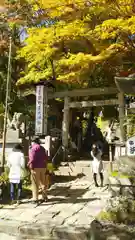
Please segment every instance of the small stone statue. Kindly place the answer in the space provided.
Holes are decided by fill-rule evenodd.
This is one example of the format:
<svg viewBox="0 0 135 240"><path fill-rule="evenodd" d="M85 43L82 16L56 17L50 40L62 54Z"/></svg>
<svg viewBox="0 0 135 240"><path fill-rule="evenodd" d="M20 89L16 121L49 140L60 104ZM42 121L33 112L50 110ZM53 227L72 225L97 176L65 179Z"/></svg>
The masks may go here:
<svg viewBox="0 0 135 240"><path fill-rule="evenodd" d="M24 123L24 117L23 113L19 113L15 112L13 116L13 117L11 122L8 118L8 124L7 122L8 128L16 130L20 129L22 124Z"/></svg>

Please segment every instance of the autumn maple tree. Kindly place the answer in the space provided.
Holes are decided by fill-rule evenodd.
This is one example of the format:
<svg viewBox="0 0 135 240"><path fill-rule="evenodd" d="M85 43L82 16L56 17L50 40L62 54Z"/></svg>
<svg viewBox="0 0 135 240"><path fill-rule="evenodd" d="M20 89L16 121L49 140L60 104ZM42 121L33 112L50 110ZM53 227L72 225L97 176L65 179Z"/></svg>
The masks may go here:
<svg viewBox="0 0 135 240"><path fill-rule="evenodd" d="M114 77L120 70L125 68L125 62L130 62L131 66L134 67L135 43L135 5L134 0L54 0L37 0L36 2L31 0L30 3L34 13L39 17L39 23L34 26L28 27L27 32L28 36L23 47L19 50L18 57L25 60L27 64L24 72L22 72L22 76L18 82L18 84L23 84L37 82L42 79L48 80L54 78L59 82L67 83L72 85L76 84L83 87L101 85L112 85L114 82Z"/></svg>

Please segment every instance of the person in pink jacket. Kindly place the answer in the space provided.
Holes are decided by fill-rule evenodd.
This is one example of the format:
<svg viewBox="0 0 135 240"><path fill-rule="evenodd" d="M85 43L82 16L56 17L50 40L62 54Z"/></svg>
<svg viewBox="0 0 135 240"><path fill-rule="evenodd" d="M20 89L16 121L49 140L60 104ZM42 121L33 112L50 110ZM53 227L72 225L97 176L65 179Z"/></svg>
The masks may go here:
<svg viewBox="0 0 135 240"><path fill-rule="evenodd" d="M43 146L40 145L40 140L38 137L34 137L32 141L31 148L30 146L29 152L29 156L28 167L30 168L31 174L32 188L33 200L37 205L39 198L38 200L39 190L39 185L41 185L42 191L42 201L47 201L46 183L46 179L45 175L46 173L46 169L48 158L48 157L45 150Z"/></svg>

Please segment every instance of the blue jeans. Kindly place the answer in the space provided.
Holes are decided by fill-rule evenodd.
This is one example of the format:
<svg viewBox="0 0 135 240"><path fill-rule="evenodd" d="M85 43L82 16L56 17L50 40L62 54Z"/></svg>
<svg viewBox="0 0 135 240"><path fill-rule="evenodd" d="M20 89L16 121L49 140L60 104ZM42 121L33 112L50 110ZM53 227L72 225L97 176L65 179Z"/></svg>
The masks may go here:
<svg viewBox="0 0 135 240"><path fill-rule="evenodd" d="M11 200L15 200L16 196L16 190L17 192L17 200L20 200L22 191L22 182L18 183L10 183L10 194Z"/></svg>

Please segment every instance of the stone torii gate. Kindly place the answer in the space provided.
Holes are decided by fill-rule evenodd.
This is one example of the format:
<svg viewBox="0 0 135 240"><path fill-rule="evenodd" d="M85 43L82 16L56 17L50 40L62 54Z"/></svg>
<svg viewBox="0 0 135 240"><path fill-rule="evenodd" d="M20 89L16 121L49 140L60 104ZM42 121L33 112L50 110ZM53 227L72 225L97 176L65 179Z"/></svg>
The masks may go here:
<svg viewBox="0 0 135 240"><path fill-rule="evenodd" d="M124 95L122 92L118 92L117 88L105 88L103 89L94 88L85 90L79 89L81 90L75 90L63 93L64 101L63 121L62 134L62 142L64 147L68 147L68 143L69 125L69 115L70 109L77 108L85 108L89 107L98 106L118 105L119 107L119 114L120 126L121 138L123 142L126 140L126 134L125 130L123 126L124 124L125 112ZM107 95L109 92L110 96L112 94L116 94L116 98L114 99L103 100L91 101L84 101L78 102L70 101L71 97L81 96L85 96L103 95Z"/></svg>
<svg viewBox="0 0 135 240"><path fill-rule="evenodd" d="M96 88L80 89L68 91L54 92L50 92L49 93L48 88L44 87L44 91L43 92L45 97L42 97L43 105L41 110L42 114L41 118L43 118L47 119L47 112L48 100L50 99L63 98L64 100L63 118L62 129L62 143L65 148L68 148L68 144L69 126L69 117L70 109L77 108L84 108L96 106L119 105L119 116L120 124L121 138L123 142L126 140L126 133L124 127L123 128L124 123L125 113L124 94L121 92L115 87ZM99 96L100 95L116 95L116 98L112 99L105 100L89 101L83 101L79 102L71 101L71 99L78 97L80 97ZM45 128L47 133L47 122L45 119L44 124L44 130ZM37 101L39 96L36 95L36 103ZM37 111L36 109L36 113L37 115Z"/></svg>

